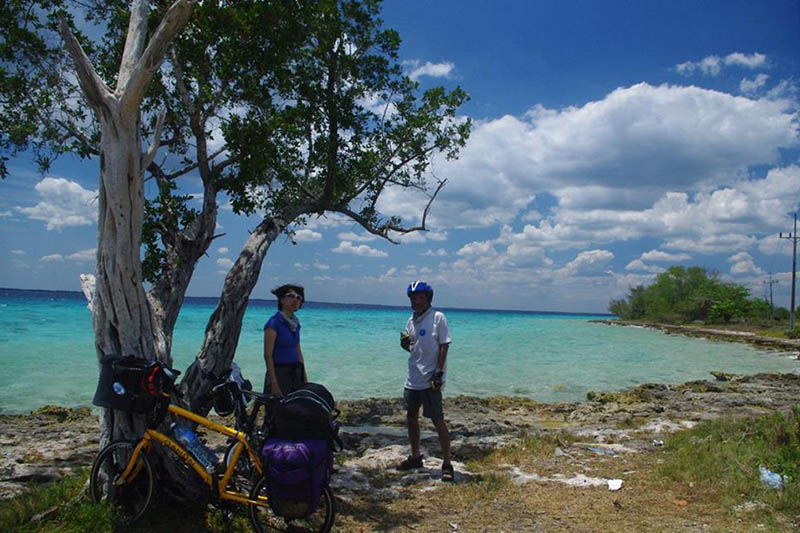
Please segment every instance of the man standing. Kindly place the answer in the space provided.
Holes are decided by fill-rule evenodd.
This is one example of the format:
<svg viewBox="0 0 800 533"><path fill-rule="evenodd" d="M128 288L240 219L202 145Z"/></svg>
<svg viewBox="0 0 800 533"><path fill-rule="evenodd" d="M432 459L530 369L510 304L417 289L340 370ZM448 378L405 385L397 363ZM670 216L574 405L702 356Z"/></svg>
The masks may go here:
<svg viewBox="0 0 800 533"><path fill-rule="evenodd" d="M404 393L404 402L407 413L408 432L411 449L411 455L397 466L400 471L423 467L423 463L420 448L419 409L422 405L423 416L430 418L436 428L443 454L442 481L454 481L454 472L450 458L450 436L444 420L442 401L442 391L446 376L446 359L450 342L448 324L444 314L431 308L433 293L432 287L423 281L414 281L407 287L407 292L413 312L412 316L408 319L405 333L401 335L401 346L409 352L408 369Z"/></svg>

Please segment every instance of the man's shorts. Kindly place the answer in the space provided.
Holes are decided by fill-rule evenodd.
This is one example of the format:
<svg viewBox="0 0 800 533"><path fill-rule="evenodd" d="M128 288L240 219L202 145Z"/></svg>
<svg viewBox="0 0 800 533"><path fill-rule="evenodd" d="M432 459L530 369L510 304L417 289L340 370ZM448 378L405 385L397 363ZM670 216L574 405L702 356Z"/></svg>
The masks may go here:
<svg viewBox="0 0 800 533"><path fill-rule="evenodd" d="M406 411L417 411L421 405L423 409L423 416L434 421L443 419L442 394L441 388L436 390L430 388L422 390L418 390L404 389L404 403Z"/></svg>

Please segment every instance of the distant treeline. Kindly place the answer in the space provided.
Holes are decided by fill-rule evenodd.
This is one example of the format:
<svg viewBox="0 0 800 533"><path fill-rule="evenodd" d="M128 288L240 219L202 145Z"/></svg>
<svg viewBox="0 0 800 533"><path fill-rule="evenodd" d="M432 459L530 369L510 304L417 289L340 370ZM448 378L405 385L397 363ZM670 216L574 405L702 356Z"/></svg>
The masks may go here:
<svg viewBox="0 0 800 533"><path fill-rule="evenodd" d="M749 298L749 290L744 286L734 283L720 281L718 273L701 267L692 267L674 266L657 276L655 282L647 287L641 285L631 288L627 299L612 300L609 305L610 312L625 320L641 320L675 324L699 321L707 323L727 323L733 321L753 321L773 318L781 320L788 318L789 312L786 308L776 308L772 310L769 302L759 298Z"/></svg>

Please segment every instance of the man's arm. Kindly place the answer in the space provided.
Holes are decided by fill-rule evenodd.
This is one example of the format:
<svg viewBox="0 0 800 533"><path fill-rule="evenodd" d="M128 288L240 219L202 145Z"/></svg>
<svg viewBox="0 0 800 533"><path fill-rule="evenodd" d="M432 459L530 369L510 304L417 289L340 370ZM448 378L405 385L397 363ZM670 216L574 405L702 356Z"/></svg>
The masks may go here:
<svg viewBox="0 0 800 533"><path fill-rule="evenodd" d="M443 370L444 368L449 347L449 343L445 344L439 344L439 353L437 363L437 370Z"/></svg>

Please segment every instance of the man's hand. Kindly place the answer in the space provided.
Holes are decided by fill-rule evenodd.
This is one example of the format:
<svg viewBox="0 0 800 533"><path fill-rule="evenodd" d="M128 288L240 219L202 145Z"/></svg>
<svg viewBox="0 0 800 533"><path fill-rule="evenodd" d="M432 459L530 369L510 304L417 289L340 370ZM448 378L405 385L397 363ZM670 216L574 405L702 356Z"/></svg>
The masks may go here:
<svg viewBox="0 0 800 533"><path fill-rule="evenodd" d="M437 369L434 373L430 383L432 389L437 390L441 388L443 380L443 370Z"/></svg>
<svg viewBox="0 0 800 533"><path fill-rule="evenodd" d="M405 332L401 331L400 346L406 351L410 351L410 336Z"/></svg>

